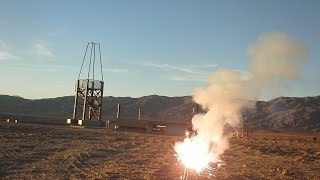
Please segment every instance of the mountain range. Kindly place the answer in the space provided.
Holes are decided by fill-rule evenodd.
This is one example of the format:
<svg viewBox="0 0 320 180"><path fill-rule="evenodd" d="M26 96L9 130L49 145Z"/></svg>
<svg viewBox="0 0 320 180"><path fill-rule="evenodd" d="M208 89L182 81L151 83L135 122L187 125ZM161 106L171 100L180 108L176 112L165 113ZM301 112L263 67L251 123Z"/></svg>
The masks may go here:
<svg viewBox="0 0 320 180"><path fill-rule="evenodd" d="M257 101L254 108L247 109L243 114L244 124L248 127L261 130L268 129L297 129L305 131L309 131L320 132L320 96L314 97L281 97L266 101ZM138 118L138 109L141 108L141 118L151 120L185 121L192 119L192 110L196 105L190 96L176 97L172 97L153 95L138 98L124 97L115 97L109 96L103 98L103 119L114 119L117 111L117 104L121 105L121 117L134 118ZM29 119L50 119L53 121L64 120L72 117L74 98L73 96L68 96L55 98L31 100L16 96L0 95L0 118L13 117L17 117Z"/></svg>

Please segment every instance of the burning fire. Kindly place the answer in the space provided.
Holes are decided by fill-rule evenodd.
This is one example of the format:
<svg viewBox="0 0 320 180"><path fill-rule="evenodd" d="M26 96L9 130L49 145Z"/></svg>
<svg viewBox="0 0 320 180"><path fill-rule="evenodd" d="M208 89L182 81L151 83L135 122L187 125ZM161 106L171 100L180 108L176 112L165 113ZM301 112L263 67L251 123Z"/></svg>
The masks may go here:
<svg viewBox="0 0 320 180"><path fill-rule="evenodd" d="M186 137L183 142L178 142L176 143L174 148L177 154L176 155L180 163L183 164L185 169L184 172L183 176L180 178L184 180L189 178L188 177L188 170L195 171L198 175L202 174L206 172L209 178L216 175L214 173L215 170L221 168L224 164L225 166L224 162L212 157L218 157L218 154L214 154L213 145L213 144L207 142L209 141L204 140L192 132L188 131L186 131ZM214 164L215 162L215 167L211 166L213 162Z"/></svg>
<svg viewBox="0 0 320 180"><path fill-rule="evenodd" d="M182 143L177 143L175 147L175 151L176 151L178 155L178 159L183 163L185 167L189 169L193 169L198 173L200 173L207 168L210 161L209 147L199 138L196 137L198 136L194 136L190 138L185 138L184 142Z"/></svg>

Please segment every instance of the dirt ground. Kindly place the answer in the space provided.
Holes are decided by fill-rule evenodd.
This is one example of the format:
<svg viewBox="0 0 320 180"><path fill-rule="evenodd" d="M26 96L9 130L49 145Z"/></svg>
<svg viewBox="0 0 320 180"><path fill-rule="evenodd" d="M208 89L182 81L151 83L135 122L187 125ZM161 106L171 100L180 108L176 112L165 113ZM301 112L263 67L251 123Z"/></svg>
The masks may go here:
<svg viewBox="0 0 320 180"><path fill-rule="evenodd" d="M109 129L87 128L82 128L42 125L0 122L0 178L5 179L179 179L183 172L183 167L177 163L173 148L175 142L184 139L182 137L159 135L125 131L114 131ZM215 179L320 179L320 136L289 135L265 133L255 133L252 137L240 139L231 139L230 147L225 153L222 159L226 164L223 169L217 170ZM200 176L190 172L189 179L207 179L207 176Z"/></svg>

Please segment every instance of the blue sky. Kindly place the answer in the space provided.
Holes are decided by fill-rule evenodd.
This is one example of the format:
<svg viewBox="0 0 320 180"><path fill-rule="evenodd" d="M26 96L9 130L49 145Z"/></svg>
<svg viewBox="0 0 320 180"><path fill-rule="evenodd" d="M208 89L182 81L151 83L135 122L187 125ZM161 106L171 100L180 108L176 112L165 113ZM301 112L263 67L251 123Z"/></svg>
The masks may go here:
<svg viewBox="0 0 320 180"><path fill-rule="evenodd" d="M261 34L271 32L283 32L296 39L308 45L310 53L308 61L303 68L304 80L291 83L292 89L283 96L312 96L320 94L319 68L320 64L320 1L284 0L280 1L272 0L266 1L230 0L226 1L208 0L194 1L186 0L163 0L159 1L139 0L134 1L128 0L99 0L88 1L74 0L65 1L61 0L52 1L48 0L0 0L0 74L2 78L0 89L0 94L15 95L33 99L74 95L74 83L77 78L87 43L92 41L101 43L102 56L105 87L104 96L125 96L138 97L154 94L172 96L191 95L194 88L206 86L206 76L220 68L224 68L247 71L248 67L248 59L247 48L254 43Z"/></svg>

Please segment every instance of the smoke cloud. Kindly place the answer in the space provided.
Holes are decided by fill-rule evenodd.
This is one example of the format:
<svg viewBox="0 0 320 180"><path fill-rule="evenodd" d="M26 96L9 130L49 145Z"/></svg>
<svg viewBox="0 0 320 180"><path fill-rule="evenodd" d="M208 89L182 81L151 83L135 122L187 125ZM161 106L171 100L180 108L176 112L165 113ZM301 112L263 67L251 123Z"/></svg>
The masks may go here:
<svg viewBox="0 0 320 180"><path fill-rule="evenodd" d="M301 69L303 64L307 61L308 55L308 46L290 37L284 33L270 33L268 34L264 34L258 38L257 42L248 48L248 53L250 57L250 62L249 69L253 75L253 85L255 85L256 91L259 95L263 92L268 92L267 96L272 97L278 96L282 94L290 87L288 83L289 80L296 80L301 79Z"/></svg>
<svg viewBox="0 0 320 180"><path fill-rule="evenodd" d="M242 122L242 112L243 108L253 107L255 104L247 100L257 100L263 91L271 92L274 95L279 95L280 91L288 87L288 80L295 80L301 78L301 66L306 62L308 55L308 49L306 45L290 37L284 33L270 33L261 35L258 39L256 43L249 46L248 51L250 59L248 67L248 73L244 74L243 72L231 70L223 69L218 70L208 77L208 87L195 89L193 97L194 101L202 106L208 112L205 114L199 114L194 116L192 120L193 128L197 131L196 140L202 142L209 151L209 157L211 162L217 162L220 157L229 146L226 129L227 126L237 128Z"/></svg>

